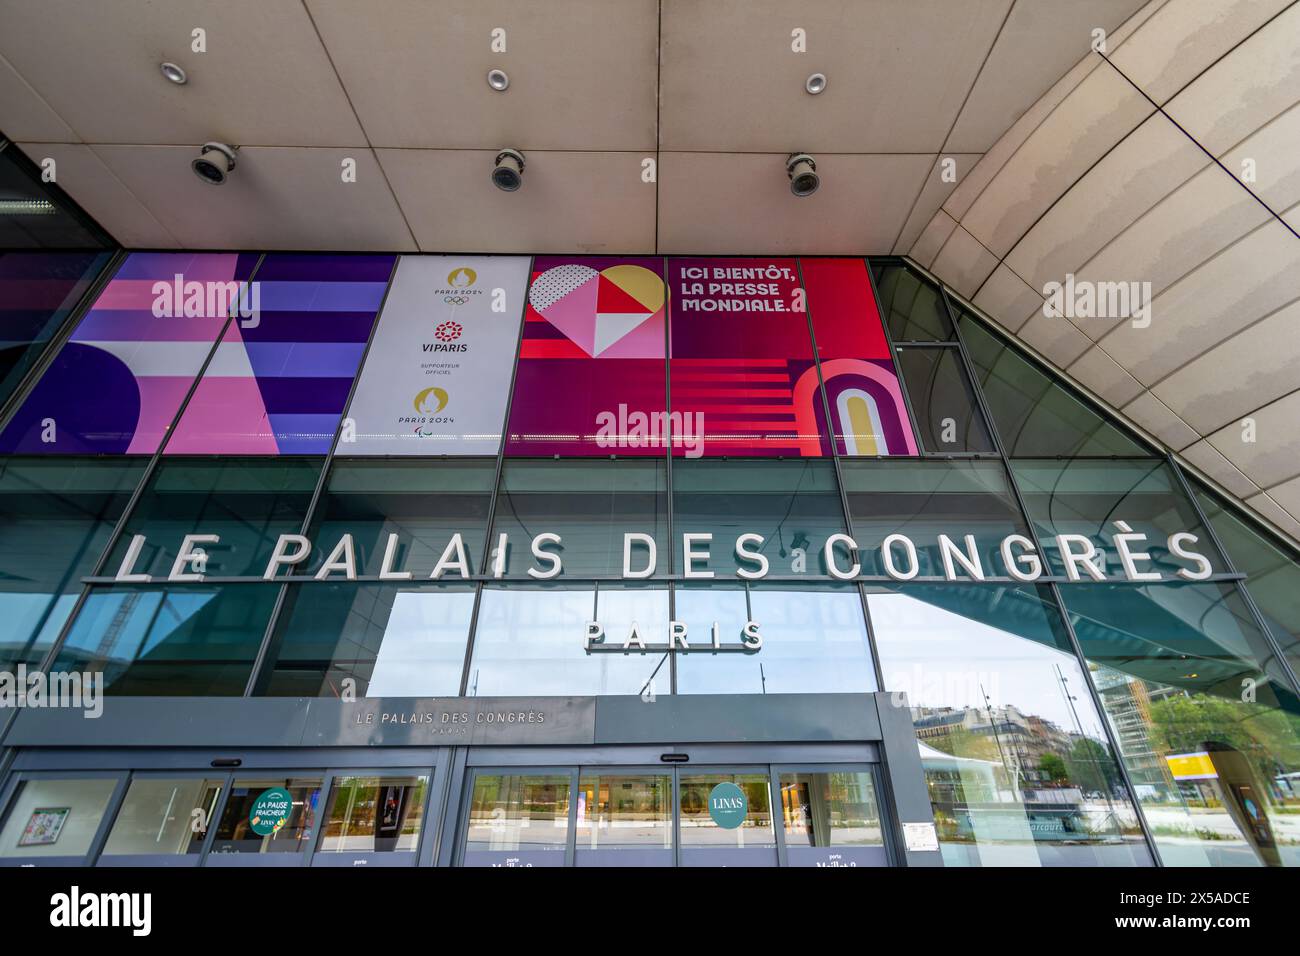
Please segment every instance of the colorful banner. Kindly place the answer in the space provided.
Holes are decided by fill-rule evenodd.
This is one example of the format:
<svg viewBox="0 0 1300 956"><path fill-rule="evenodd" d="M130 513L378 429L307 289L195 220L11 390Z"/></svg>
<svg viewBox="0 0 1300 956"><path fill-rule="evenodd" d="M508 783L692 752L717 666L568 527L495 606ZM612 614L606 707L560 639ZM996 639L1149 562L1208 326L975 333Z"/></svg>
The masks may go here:
<svg viewBox="0 0 1300 956"><path fill-rule="evenodd" d="M348 413L351 428L345 427L335 452L341 455L497 455L528 278L529 257L402 256Z"/></svg>
<svg viewBox="0 0 1300 956"><path fill-rule="evenodd" d="M683 428L674 432L673 453L689 457L729 455L746 456L818 456L829 454L829 446L822 436L824 415L804 299L795 259L669 259L668 270L671 305L671 398L674 417L680 416Z"/></svg>
<svg viewBox="0 0 1300 956"><path fill-rule="evenodd" d="M661 258L538 258L533 268L507 434L506 454L585 456L664 454L670 425L666 405L665 350L665 294Z"/></svg>
<svg viewBox="0 0 1300 956"><path fill-rule="evenodd" d="M0 436L0 453L43 454L153 454L159 446L238 299L242 280L247 280L257 260L256 254L132 253L100 295Z"/></svg>
<svg viewBox="0 0 1300 956"><path fill-rule="evenodd" d="M267 255L196 390L165 449L165 454L235 454L242 455L325 454L329 450L392 271L393 255L283 255Z"/></svg>
<svg viewBox="0 0 1300 956"><path fill-rule="evenodd" d="M863 259L800 259L800 265L826 391L836 449L843 455L914 455L919 452Z"/></svg>

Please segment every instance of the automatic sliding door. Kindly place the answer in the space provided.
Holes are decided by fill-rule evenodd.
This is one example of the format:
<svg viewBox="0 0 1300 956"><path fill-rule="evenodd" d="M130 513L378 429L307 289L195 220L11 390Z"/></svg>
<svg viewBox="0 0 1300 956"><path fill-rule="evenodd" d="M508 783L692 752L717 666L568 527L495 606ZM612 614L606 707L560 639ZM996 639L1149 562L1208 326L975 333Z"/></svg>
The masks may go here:
<svg viewBox="0 0 1300 956"><path fill-rule="evenodd" d="M672 776L670 772L639 772L608 768L604 770L586 769L581 774L577 798L575 863L580 866L673 866Z"/></svg>
<svg viewBox="0 0 1300 956"><path fill-rule="evenodd" d="M777 847L771 809L770 774L764 769L752 770L682 771L679 780L680 835L680 861L683 866L775 866L777 862Z"/></svg>
<svg viewBox="0 0 1300 956"><path fill-rule="evenodd" d="M572 772L476 772L473 779L462 866L565 866L568 856L570 803L573 778Z"/></svg>
<svg viewBox="0 0 1300 956"><path fill-rule="evenodd" d="M873 775L868 768L780 771L779 779L784 829L786 864L790 866L888 866Z"/></svg>

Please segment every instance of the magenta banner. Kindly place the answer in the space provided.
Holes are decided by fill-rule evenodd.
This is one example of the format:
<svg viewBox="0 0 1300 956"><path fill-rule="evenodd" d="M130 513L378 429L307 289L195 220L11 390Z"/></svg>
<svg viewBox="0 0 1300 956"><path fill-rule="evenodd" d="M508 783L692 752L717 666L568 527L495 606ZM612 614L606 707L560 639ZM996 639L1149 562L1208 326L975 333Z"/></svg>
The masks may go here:
<svg viewBox="0 0 1300 956"><path fill-rule="evenodd" d="M666 451L669 417L666 412L665 343L665 294L661 258L537 258L529 290L521 347L507 431L507 455L662 455Z"/></svg>
<svg viewBox="0 0 1300 956"><path fill-rule="evenodd" d="M888 344L862 258L812 258L799 260L832 422L837 452L846 455L916 455L918 450Z"/></svg>
<svg viewBox="0 0 1300 956"><path fill-rule="evenodd" d="M795 259L673 258L668 264L671 323L671 399L674 418L680 418L684 429L674 433L673 454L688 456L821 456L831 453L825 437L824 417L804 295Z"/></svg>

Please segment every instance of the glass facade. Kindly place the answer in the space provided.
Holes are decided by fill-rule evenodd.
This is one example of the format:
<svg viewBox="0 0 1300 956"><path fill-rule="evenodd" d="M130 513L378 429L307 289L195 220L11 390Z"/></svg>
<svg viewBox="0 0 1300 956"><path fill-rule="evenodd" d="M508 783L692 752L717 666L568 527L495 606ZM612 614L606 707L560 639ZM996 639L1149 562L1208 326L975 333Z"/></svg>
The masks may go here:
<svg viewBox="0 0 1300 956"><path fill-rule="evenodd" d="M1038 365L919 271L898 260L432 257L131 253L0 431L0 664L100 674L109 697L329 698L690 697L905 694L946 865L1300 864L1300 706L1297 702L1300 569L1293 551ZM716 768L467 769L463 862L473 865L756 864L877 865L890 859L887 806L869 769L719 763ZM112 856L268 854L414 854L420 846L432 777L370 768L328 778L321 771L130 783L105 846ZM236 294L223 303L159 318L139 290L160 277L188 274ZM273 834L249 829L258 796L283 787L294 810ZM718 824L709 802L722 784L744 794L745 817L735 827ZM498 319L474 296L499 279L512 307ZM201 839L180 826L178 813L225 811ZM70 779L78 802L95 788Z"/></svg>

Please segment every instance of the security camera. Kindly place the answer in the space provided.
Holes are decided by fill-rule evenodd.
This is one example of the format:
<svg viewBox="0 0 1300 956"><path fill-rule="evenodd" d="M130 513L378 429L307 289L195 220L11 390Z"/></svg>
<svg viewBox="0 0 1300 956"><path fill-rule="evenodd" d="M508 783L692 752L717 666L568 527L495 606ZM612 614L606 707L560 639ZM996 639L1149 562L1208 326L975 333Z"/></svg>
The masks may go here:
<svg viewBox="0 0 1300 956"><path fill-rule="evenodd" d="M816 163L812 156L802 153L793 153L788 157L786 166L790 184L791 192L797 197L804 197L809 196L819 190L820 180L816 172Z"/></svg>
<svg viewBox="0 0 1300 956"><path fill-rule="evenodd" d="M208 142L202 146L199 157L192 161L192 168L196 176L206 184L221 185L227 180L228 174L235 168L237 148L216 142Z"/></svg>
<svg viewBox="0 0 1300 956"><path fill-rule="evenodd" d="M522 177L525 165L525 159L522 153L513 149L504 149L497 154L492 173L492 182L497 188L508 192L518 190L522 183Z"/></svg>

